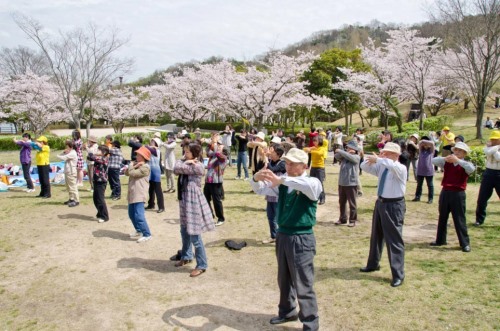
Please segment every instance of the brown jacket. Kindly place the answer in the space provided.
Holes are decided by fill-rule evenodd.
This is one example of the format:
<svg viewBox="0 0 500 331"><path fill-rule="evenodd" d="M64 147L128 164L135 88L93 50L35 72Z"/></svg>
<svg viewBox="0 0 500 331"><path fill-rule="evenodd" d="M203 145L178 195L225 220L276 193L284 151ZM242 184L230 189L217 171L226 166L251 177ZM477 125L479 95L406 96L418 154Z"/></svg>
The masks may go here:
<svg viewBox="0 0 500 331"><path fill-rule="evenodd" d="M129 204L146 202L148 200L149 182L150 168L149 164L145 164L140 167L136 169L132 168L128 168L125 173L125 175L129 176L128 192L128 196L127 196Z"/></svg>

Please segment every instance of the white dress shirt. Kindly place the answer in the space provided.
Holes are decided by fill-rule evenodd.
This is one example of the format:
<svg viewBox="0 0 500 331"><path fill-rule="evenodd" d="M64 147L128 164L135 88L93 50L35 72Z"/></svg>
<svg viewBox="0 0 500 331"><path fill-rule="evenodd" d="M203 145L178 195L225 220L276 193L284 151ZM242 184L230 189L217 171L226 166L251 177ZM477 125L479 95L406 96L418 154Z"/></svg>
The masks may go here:
<svg viewBox="0 0 500 331"><path fill-rule="evenodd" d="M399 198L404 197L406 189L407 175L407 168L402 164L387 158L378 158L376 164L369 164L367 160L361 164L361 169L369 173L378 177L378 186L380 186L380 180L383 172L386 168L389 170L386 177L384 187L380 197L389 199L394 198Z"/></svg>

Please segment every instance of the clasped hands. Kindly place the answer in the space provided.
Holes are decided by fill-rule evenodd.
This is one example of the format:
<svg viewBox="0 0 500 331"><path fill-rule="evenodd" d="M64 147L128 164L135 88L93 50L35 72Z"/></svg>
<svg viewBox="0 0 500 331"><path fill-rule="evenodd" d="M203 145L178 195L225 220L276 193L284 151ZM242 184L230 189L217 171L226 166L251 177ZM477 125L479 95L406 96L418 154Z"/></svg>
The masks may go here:
<svg viewBox="0 0 500 331"><path fill-rule="evenodd" d="M282 183L282 179L270 170L266 168L263 168L254 175L254 180L257 181L264 181L272 183L271 187L275 187L281 184Z"/></svg>

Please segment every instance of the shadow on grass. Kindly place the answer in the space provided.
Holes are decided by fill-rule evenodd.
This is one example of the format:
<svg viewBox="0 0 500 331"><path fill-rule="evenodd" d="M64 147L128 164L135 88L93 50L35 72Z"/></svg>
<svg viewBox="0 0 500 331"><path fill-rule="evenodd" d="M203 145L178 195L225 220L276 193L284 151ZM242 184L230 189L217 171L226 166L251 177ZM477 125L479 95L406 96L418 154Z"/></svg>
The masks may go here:
<svg viewBox="0 0 500 331"><path fill-rule="evenodd" d="M190 269L188 266L192 266L193 269L197 263L194 261L186 266L187 267L179 268L175 267L175 261L164 260L152 259L147 259L135 257L130 258L123 258L117 261L117 268L147 269L148 270L163 273L177 272L184 273L188 274Z"/></svg>
<svg viewBox="0 0 500 331"><path fill-rule="evenodd" d="M315 277L316 281L320 281L331 278L347 280L367 280L385 284L392 279L390 269L388 266L385 270L369 273L363 273L358 270L364 266L357 266L355 267L331 268L320 267L315 269Z"/></svg>
<svg viewBox="0 0 500 331"><path fill-rule="evenodd" d="M440 246L430 246L430 240L429 242L411 243L405 243L405 251L411 251L416 249L423 250L445 251L457 251L461 250L460 246L457 245L459 244L451 244Z"/></svg>
<svg viewBox="0 0 500 331"><path fill-rule="evenodd" d="M180 224L180 219L178 218L167 218L162 220L169 224Z"/></svg>
<svg viewBox="0 0 500 331"><path fill-rule="evenodd" d="M272 314L264 314L252 313L228 308L224 306L219 306L208 304L195 304L173 308L168 310L163 314L162 318L164 322L171 326L179 327L188 330L196 331L220 329L221 325L224 329L256 331L267 330L302 330L302 327L280 326L273 326L269 324L269 320L276 315ZM300 322L293 322L297 325Z"/></svg>
<svg viewBox="0 0 500 331"><path fill-rule="evenodd" d="M127 204L123 205L122 204L118 205L113 205L109 208L113 209L128 210L128 206Z"/></svg>
<svg viewBox="0 0 500 331"><path fill-rule="evenodd" d="M256 194L252 191L254 190L250 191L250 186L247 191L247 189L245 189L241 191L230 191L224 190L224 193L227 194L241 194L250 195L250 194L254 195Z"/></svg>
<svg viewBox="0 0 500 331"><path fill-rule="evenodd" d="M205 242L205 247L225 247L225 242L228 240L232 240L236 242L236 243L240 243L244 241L247 243L247 247L270 247L270 245L266 245L261 243L261 242L254 239L236 238L225 238L227 239L222 239L206 243ZM246 248L241 248L244 249Z"/></svg>
<svg viewBox="0 0 500 331"><path fill-rule="evenodd" d="M95 238L108 238L125 241L135 241L135 239L130 238L129 235L121 232L109 230L100 229L93 232L92 233Z"/></svg>
<svg viewBox="0 0 500 331"><path fill-rule="evenodd" d="M96 221L96 219L94 217L86 215L79 214L73 213L68 213L70 214L57 215L59 219L77 219L87 221Z"/></svg>
<svg viewBox="0 0 500 331"><path fill-rule="evenodd" d="M240 206L224 206L224 209L233 209L245 212L250 211L257 212L261 212L265 211L265 205L262 206L264 207L258 208L248 206L244 206L238 205Z"/></svg>

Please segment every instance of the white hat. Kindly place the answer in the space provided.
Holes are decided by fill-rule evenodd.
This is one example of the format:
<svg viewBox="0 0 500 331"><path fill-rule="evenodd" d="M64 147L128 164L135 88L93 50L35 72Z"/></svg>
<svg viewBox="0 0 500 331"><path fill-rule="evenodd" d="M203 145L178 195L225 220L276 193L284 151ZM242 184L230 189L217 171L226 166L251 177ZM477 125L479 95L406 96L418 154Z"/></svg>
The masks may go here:
<svg viewBox="0 0 500 331"><path fill-rule="evenodd" d="M154 137L156 138L152 138L151 140L155 141L155 142L157 146L158 147L159 147L163 144L162 143L161 139Z"/></svg>
<svg viewBox="0 0 500 331"><path fill-rule="evenodd" d="M297 148L291 148L286 155L283 156L282 159L287 160L294 163L300 163L307 164L308 162L308 154L304 151Z"/></svg>
<svg viewBox="0 0 500 331"><path fill-rule="evenodd" d="M185 135L189 133L184 129L181 131L181 135Z"/></svg>
<svg viewBox="0 0 500 331"><path fill-rule="evenodd" d="M255 137L259 138L264 141L265 140L265 136L264 132L258 132Z"/></svg>
<svg viewBox="0 0 500 331"><path fill-rule="evenodd" d="M398 144L391 142L387 142L386 144L385 142L384 148L380 151L383 152L388 152L397 153L399 156L401 153L401 148Z"/></svg>
<svg viewBox="0 0 500 331"><path fill-rule="evenodd" d="M276 136L272 138L271 143L280 144L282 142L280 137Z"/></svg>
<svg viewBox="0 0 500 331"><path fill-rule="evenodd" d="M470 148L463 142L457 142L454 147L451 148L452 152L453 151L456 149L460 149L464 151L468 154L470 153Z"/></svg>
<svg viewBox="0 0 500 331"><path fill-rule="evenodd" d="M417 139L418 140L419 139L419 135L416 133L415 133L411 135L410 138L413 137Z"/></svg>
<svg viewBox="0 0 500 331"><path fill-rule="evenodd" d="M161 138L161 133L159 132L155 132L154 135L154 137L159 138Z"/></svg>

